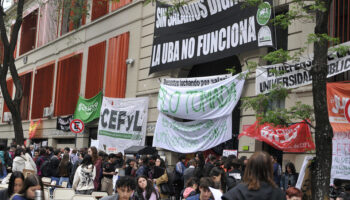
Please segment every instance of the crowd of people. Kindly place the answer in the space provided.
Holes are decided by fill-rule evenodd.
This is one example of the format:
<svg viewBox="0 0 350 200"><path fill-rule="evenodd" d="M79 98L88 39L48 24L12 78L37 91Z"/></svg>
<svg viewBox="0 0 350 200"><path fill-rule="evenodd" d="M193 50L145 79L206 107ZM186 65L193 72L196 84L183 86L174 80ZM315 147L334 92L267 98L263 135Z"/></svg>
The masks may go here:
<svg viewBox="0 0 350 200"><path fill-rule="evenodd" d="M52 180L50 184L73 188L77 194L90 194L94 191L103 191L109 194L102 200L152 200L167 199L208 200L214 198L213 189L222 193L222 199L226 200L255 199L261 200L266 199L272 200L291 199L295 200L302 199L302 192L295 187L298 177L293 163L288 163L285 167L285 173L282 173L282 169L274 157L264 152L256 152L248 160L244 155L239 159L232 155L227 157L211 155L206 159L202 153L196 153L193 159L187 160L185 155L181 155L173 170L166 166L165 161L158 155L135 155L131 158L126 158L121 153L109 155L102 151L98 151L95 147L85 148L79 150L67 148L54 150L51 146L36 149L32 146L26 148L18 146L12 146L8 149L0 145L0 179L4 179L8 173L12 173L8 181L8 188L0 191L0 199L10 199L17 200L34 199L35 190L44 190L42 177L48 177ZM116 175L119 179L114 182Z"/></svg>

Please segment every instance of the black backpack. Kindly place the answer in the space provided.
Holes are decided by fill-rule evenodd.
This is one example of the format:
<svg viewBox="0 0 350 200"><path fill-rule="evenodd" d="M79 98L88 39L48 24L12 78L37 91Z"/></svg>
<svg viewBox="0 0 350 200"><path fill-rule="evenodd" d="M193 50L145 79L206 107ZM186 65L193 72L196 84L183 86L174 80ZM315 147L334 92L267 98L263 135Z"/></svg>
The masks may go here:
<svg viewBox="0 0 350 200"><path fill-rule="evenodd" d="M40 167L40 170L43 177L48 177L50 176L49 172L50 174L50 163L51 159L46 159L48 158L43 157L44 161Z"/></svg>

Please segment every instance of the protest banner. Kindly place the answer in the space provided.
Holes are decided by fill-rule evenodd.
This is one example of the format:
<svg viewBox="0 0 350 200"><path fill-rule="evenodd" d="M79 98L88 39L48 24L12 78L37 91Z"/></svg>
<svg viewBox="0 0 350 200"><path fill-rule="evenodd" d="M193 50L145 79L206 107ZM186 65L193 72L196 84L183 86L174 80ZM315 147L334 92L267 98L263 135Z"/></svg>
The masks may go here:
<svg viewBox="0 0 350 200"><path fill-rule="evenodd" d="M153 40L150 73L156 72L161 70L172 69L182 66L191 66L224 58L261 47L270 47L275 45L275 31L272 23L268 23L274 16L272 0L265 0L258 6L247 6L243 8L241 3L237 0L198 0L181 5L178 9L174 9L169 5L157 1L155 15L154 38Z"/></svg>
<svg viewBox="0 0 350 200"><path fill-rule="evenodd" d="M99 123L98 130L98 135L99 145L106 146L106 148L116 148L118 152L124 152L124 150L132 146L140 146L144 145L145 141L146 130L148 109L148 98L145 97L141 98L113 98L103 97L103 101L102 103Z"/></svg>
<svg viewBox="0 0 350 200"><path fill-rule="evenodd" d="M306 170L309 161L313 159L315 157L313 156L305 156L304 159L302 166L300 170L297 182L295 186L296 188L300 189L302 188L303 180L304 182L305 173L307 169Z"/></svg>
<svg viewBox="0 0 350 200"><path fill-rule="evenodd" d="M234 156L238 157L238 151L236 150L228 149L224 149L223 151L223 155L222 156L228 157L230 155L236 155Z"/></svg>
<svg viewBox="0 0 350 200"><path fill-rule="evenodd" d="M179 122L166 116L165 114L159 113L155 131L153 139L153 146L162 148L167 149L171 151L182 153L193 153L199 151L203 151L209 149L218 145L232 138L232 115L229 115L214 119L205 120L197 121L183 122Z"/></svg>
<svg viewBox="0 0 350 200"><path fill-rule="evenodd" d="M190 87L192 88L197 87L201 87L214 84L232 77L232 74L226 74L224 75L219 75L202 77L186 78L162 78L161 80L161 84L164 85L168 86L185 87Z"/></svg>
<svg viewBox="0 0 350 200"><path fill-rule="evenodd" d="M260 125L257 120L254 124L241 133L240 133L239 137L246 136L251 137L264 142L277 149L279 149L285 152L302 152L309 151L315 149L315 145L312 139L310 130L308 124L304 122L297 123L287 127L275 127L267 123Z"/></svg>
<svg viewBox="0 0 350 200"><path fill-rule="evenodd" d="M350 123L347 118L349 111L348 107L350 98L350 82L337 82L335 83L327 83L327 103L328 108L329 120L333 129L333 139L332 141L333 145L331 176L331 183L336 178L350 180Z"/></svg>
<svg viewBox="0 0 350 200"><path fill-rule="evenodd" d="M74 115L74 119L79 119L85 123L91 122L93 120L99 118L100 111L101 107L102 99L102 92L99 92L97 95L89 99L85 99L85 98L79 96L79 97L75 111Z"/></svg>
<svg viewBox="0 0 350 200"><path fill-rule="evenodd" d="M256 72L256 94L262 94L267 93L272 90L274 84L281 84L284 88L288 88L290 89L308 85L312 83L312 77L310 73L310 70L313 64L311 59L298 62L288 62L284 64L278 64L266 66L257 67ZM350 70L350 54L342 57L339 57L336 55L331 54L328 58L328 78L347 71ZM350 45L350 43L346 43L342 45Z"/></svg>
<svg viewBox="0 0 350 200"><path fill-rule="evenodd" d="M240 73L234 76L212 84L201 86L201 82L198 80L197 85L192 87L170 86L161 84L158 97L158 102L157 107L159 111L168 115L179 118L193 120L215 119L216 118L231 114L233 110L240 98L245 80L240 77ZM188 81L194 81L191 77Z"/></svg>
<svg viewBox="0 0 350 200"><path fill-rule="evenodd" d="M70 124L73 119L73 115L69 115L71 116L63 117L58 116L57 119L56 128L57 130L61 130L65 132L69 132L70 130Z"/></svg>

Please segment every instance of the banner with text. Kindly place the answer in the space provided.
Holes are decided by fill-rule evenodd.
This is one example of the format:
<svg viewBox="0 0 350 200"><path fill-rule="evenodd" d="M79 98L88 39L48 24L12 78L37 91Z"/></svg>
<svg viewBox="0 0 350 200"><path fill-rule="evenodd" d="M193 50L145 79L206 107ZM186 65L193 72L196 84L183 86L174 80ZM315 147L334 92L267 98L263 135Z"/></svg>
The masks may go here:
<svg viewBox="0 0 350 200"><path fill-rule="evenodd" d="M232 77L232 74L225 74L223 75L219 75L202 77L186 78L163 78L161 79L161 83L162 85L180 87L201 87L214 84Z"/></svg>
<svg viewBox="0 0 350 200"><path fill-rule="evenodd" d="M304 122L294 124L290 126L286 127L275 127L267 123L260 125L258 121L256 122L240 134L239 137L246 136L257 139L257 140L262 141L268 144L277 149L279 149L285 152L302 152L309 151L315 149L315 145L312 139L311 133L308 124Z"/></svg>
<svg viewBox="0 0 350 200"><path fill-rule="evenodd" d="M85 99L85 98L79 96L79 97L75 111L74 115L74 119L79 119L83 121L85 123L91 122L93 120L99 118L102 101L102 92L99 92L97 95L89 99Z"/></svg>
<svg viewBox="0 0 350 200"><path fill-rule="evenodd" d="M285 88L290 88L290 89L299 87L313 83L312 82L312 77L310 73L310 70L313 64L311 59L304 61L295 63L289 62L285 64L280 64L258 67L256 70L256 94L260 94L267 93L273 88L273 85L280 84ZM342 57L332 56L328 57L328 73L327 77L331 77L344 72L350 70L350 55Z"/></svg>
<svg viewBox="0 0 350 200"><path fill-rule="evenodd" d="M231 114L233 110L240 98L245 80L237 75L212 84L205 84L206 80L202 79L203 84L195 78L190 78L186 80L182 79L184 81L191 82L192 87L172 86L161 84L158 97L158 102L157 106L158 110L166 114L179 118L193 120L215 119L216 118ZM201 87L200 85L205 85Z"/></svg>
<svg viewBox="0 0 350 200"><path fill-rule="evenodd" d="M350 129L350 82L337 82L335 83L327 83L327 102L329 118L331 125L333 129L333 147L331 175L332 180L336 178L350 180Z"/></svg>
<svg viewBox="0 0 350 200"><path fill-rule="evenodd" d="M208 62L232 56L245 51L252 50L261 47L274 46L275 30L268 23L274 16L272 0L265 0L258 6L244 6L237 0L197 0L175 8L157 1L156 8L153 45L152 50L150 73L162 70L194 65Z"/></svg>
<svg viewBox="0 0 350 200"><path fill-rule="evenodd" d="M103 100L101 108L99 124L98 129L98 138L100 145L106 148L115 147L117 152L124 152L124 149L128 148L132 146L140 146L144 145L146 132L148 109L148 104L149 100L145 97L139 98L113 98L103 97Z"/></svg>
<svg viewBox="0 0 350 200"><path fill-rule="evenodd" d="M157 121L153 139L153 146L162 148L167 149L171 151L183 153L192 153L200 151L204 151L208 149L212 148L232 138L232 115L229 115L214 119L186 122L179 122L166 116L160 112Z"/></svg>

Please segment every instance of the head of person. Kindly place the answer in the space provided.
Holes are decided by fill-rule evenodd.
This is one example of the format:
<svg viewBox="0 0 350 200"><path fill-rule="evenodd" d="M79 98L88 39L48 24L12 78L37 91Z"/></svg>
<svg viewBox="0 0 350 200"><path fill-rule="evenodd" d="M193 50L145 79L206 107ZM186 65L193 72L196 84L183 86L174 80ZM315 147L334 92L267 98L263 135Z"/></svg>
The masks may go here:
<svg viewBox="0 0 350 200"><path fill-rule="evenodd" d="M271 157L272 163L276 163L277 161L277 156L275 155L271 155Z"/></svg>
<svg viewBox="0 0 350 200"><path fill-rule="evenodd" d="M39 151L39 155L41 156L45 156L46 154L46 149L45 148L41 148Z"/></svg>
<svg viewBox="0 0 350 200"><path fill-rule="evenodd" d="M145 176L140 176L136 178L137 186L137 193L141 196L143 192L146 192L146 199L150 199L150 198L153 192L155 194L158 196L158 194L153 185L152 181L147 179L147 177Z"/></svg>
<svg viewBox="0 0 350 200"><path fill-rule="evenodd" d="M8 187L8 197L11 197L13 194L18 193L22 189L24 181L24 177L22 173L18 171L14 171L10 177Z"/></svg>
<svg viewBox="0 0 350 200"><path fill-rule="evenodd" d="M210 187L214 187L215 184L214 183L211 178L207 177L204 177L200 179L199 185L200 197L199 199L202 200L206 200L210 199L210 198L212 194L209 188Z"/></svg>
<svg viewBox="0 0 350 200"><path fill-rule="evenodd" d="M165 165L165 161L161 158L157 158L155 162L155 166L163 168L167 167Z"/></svg>
<svg viewBox="0 0 350 200"><path fill-rule="evenodd" d="M93 163L95 163L97 161L98 157L98 153L97 148L93 146L93 147L88 148L88 153L92 158Z"/></svg>
<svg viewBox="0 0 350 200"><path fill-rule="evenodd" d="M115 163L117 159L117 158L116 154L112 153L108 155L108 159L110 163Z"/></svg>
<svg viewBox="0 0 350 200"><path fill-rule="evenodd" d="M239 160L240 160L243 165L246 165L248 161L246 156L241 156Z"/></svg>
<svg viewBox="0 0 350 200"><path fill-rule="evenodd" d="M136 164L136 160L132 159L129 160L129 165L130 167L134 167Z"/></svg>
<svg viewBox="0 0 350 200"><path fill-rule="evenodd" d="M54 155L58 157L60 157L61 153L60 149L56 149L55 151L54 149Z"/></svg>
<svg viewBox="0 0 350 200"><path fill-rule="evenodd" d="M29 146L30 150L34 150L34 145L31 145Z"/></svg>
<svg viewBox="0 0 350 200"><path fill-rule="evenodd" d="M216 159L216 156L215 155L211 155L209 156L209 160L211 163L215 163Z"/></svg>
<svg viewBox="0 0 350 200"><path fill-rule="evenodd" d="M24 183L22 188L19 192L19 194L23 195L26 199L34 199L35 197L35 191L37 190L41 190L43 194L43 184L41 180L37 175L31 174L32 175L28 175L26 179L25 178Z"/></svg>
<svg viewBox="0 0 350 200"><path fill-rule="evenodd" d="M268 153L260 151L258 151L253 154L250 158L247 164L244 175L243 182L247 185L249 190L257 190L261 187L261 182L265 182L269 184L274 187L276 187L276 184L274 183L273 176L273 166L271 158Z"/></svg>
<svg viewBox="0 0 350 200"><path fill-rule="evenodd" d="M220 183L221 181L222 174L222 170L221 169L217 167L213 167L210 172L209 175L210 178L216 183Z"/></svg>
<svg viewBox="0 0 350 200"><path fill-rule="evenodd" d="M126 176L119 178L116 183L116 190L118 194L119 200L129 200L129 199L132 195L133 194L135 189L136 189L136 184L134 178Z"/></svg>
<svg viewBox="0 0 350 200"><path fill-rule="evenodd" d="M21 148L17 148L19 149L16 149L15 153L15 157L24 155L24 150Z"/></svg>
<svg viewBox="0 0 350 200"><path fill-rule="evenodd" d="M88 167L89 165L93 165L92 158L89 154L86 154L82 160L81 162L81 166L84 167Z"/></svg>
<svg viewBox="0 0 350 200"><path fill-rule="evenodd" d="M191 159L188 163L189 166L192 166L196 167L197 165L197 161L195 159Z"/></svg>
<svg viewBox="0 0 350 200"><path fill-rule="evenodd" d="M302 200L302 192L298 189L294 187L289 187L286 191L286 196L287 200Z"/></svg>
<svg viewBox="0 0 350 200"><path fill-rule="evenodd" d="M146 155L142 155L144 156L140 157L139 162L140 165L148 165L148 157Z"/></svg>
<svg viewBox="0 0 350 200"><path fill-rule="evenodd" d="M186 156L184 154L180 154L182 155L179 155L179 161L184 163L186 160Z"/></svg>
<svg viewBox="0 0 350 200"><path fill-rule="evenodd" d="M196 177L192 177L188 179L185 185L187 187L185 188L190 187L191 187L195 190L199 189L198 188L198 182L199 182L197 178Z"/></svg>
<svg viewBox="0 0 350 200"><path fill-rule="evenodd" d="M6 145L1 143L0 146L0 151L6 151Z"/></svg>
<svg viewBox="0 0 350 200"><path fill-rule="evenodd" d="M34 157L38 157L39 155L39 150L37 148L34 152Z"/></svg>
<svg viewBox="0 0 350 200"><path fill-rule="evenodd" d="M69 147L65 147L64 149L64 153L65 153L69 154L70 152L70 148Z"/></svg>
<svg viewBox="0 0 350 200"><path fill-rule="evenodd" d="M285 172L288 174L295 174L296 172L296 170L294 164L291 162L290 162L286 164L285 168Z"/></svg>
<svg viewBox="0 0 350 200"><path fill-rule="evenodd" d="M232 168L235 169L240 169L241 167L241 162L237 159L233 159L231 163L232 163Z"/></svg>

